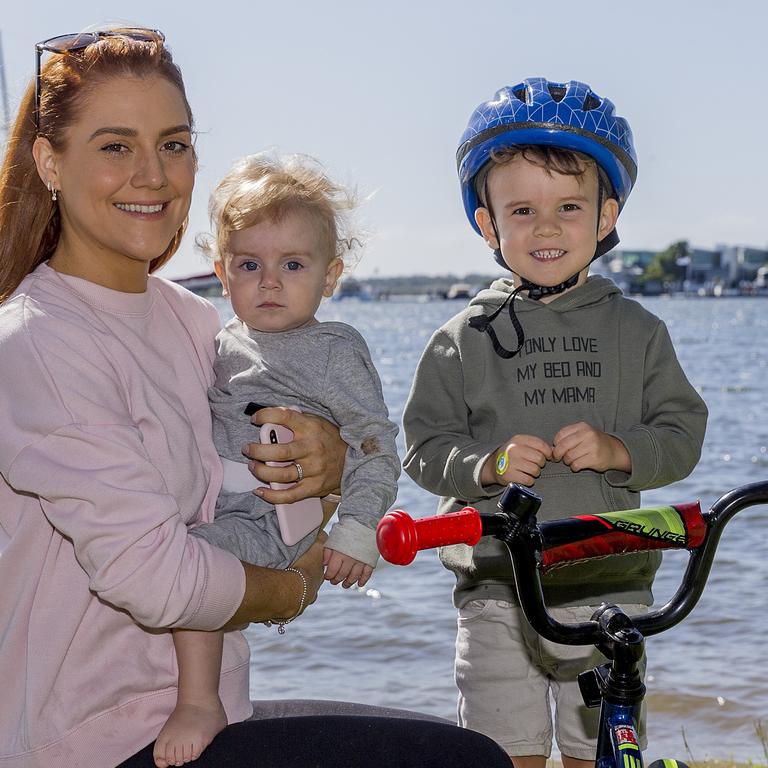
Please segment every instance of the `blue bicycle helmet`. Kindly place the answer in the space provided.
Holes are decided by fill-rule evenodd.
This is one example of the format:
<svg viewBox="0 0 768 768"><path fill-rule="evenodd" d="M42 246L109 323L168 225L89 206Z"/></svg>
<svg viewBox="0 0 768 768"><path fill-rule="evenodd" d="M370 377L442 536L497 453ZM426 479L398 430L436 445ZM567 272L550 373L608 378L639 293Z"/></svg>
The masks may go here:
<svg viewBox="0 0 768 768"><path fill-rule="evenodd" d="M608 176L621 210L635 182L637 171L637 159L630 127L626 120L616 115L611 101L595 94L588 85L577 81L555 83L543 78L528 78L517 85L500 89L491 100L479 105L472 114L457 151L457 163L465 211L473 228L481 234L473 216L480 205L475 184L478 173L490 160L492 151L520 145L548 145L581 152L592 157Z"/></svg>

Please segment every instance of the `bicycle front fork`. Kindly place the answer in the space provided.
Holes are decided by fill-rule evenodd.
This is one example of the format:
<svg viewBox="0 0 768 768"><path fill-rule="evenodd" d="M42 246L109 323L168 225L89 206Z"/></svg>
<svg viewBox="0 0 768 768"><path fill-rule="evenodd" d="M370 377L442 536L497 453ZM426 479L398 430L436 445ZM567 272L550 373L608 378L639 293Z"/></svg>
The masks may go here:
<svg viewBox="0 0 768 768"><path fill-rule="evenodd" d="M596 768L643 768L644 763L636 726L639 717L640 705L620 705L603 702L601 709L601 727L597 749Z"/></svg>
<svg viewBox="0 0 768 768"><path fill-rule="evenodd" d="M603 641L596 646L612 662L580 674L578 680L584 702L589 707L601 706L596 763L597 768L643 768L643 760L637 732L637 726L645 690L638 668L644 652L644 638L631 621L617 606L603 604L592 617L600 624Z"/></svg>

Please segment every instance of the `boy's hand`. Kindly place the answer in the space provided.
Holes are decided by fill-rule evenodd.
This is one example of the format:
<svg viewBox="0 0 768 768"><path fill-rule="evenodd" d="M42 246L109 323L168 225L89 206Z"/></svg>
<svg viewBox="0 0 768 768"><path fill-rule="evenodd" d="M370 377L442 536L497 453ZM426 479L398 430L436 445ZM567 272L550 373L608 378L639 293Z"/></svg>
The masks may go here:
<svg viewBox="0 0 768 768"><path fill-rule="evenodd" d="M347 589L357 583L361 588L367 583L373 572L373 568L367 564L329 548L324 548L323 563L325 570L325 579L335 585L341 583L343 587Z"/></svg>
<svg viewBox="0 0 768 768"><path fill-rule="evenodd" d="M546 462L552 458L552 447L539 437L528 435L516 435L508 442L499 447L496 452L487 459L481 471L481 483L485 486L496 484L505 485L512 482L527 486L532 486L539 475Z"/></svg>
<svg viewBox="0 0 768 768"><path fill-rule="evenodd" d="M601 473L610 470L620 470L628 473L631 472L631 459L625 446L620 440L599 430L584 422L579 422L563 428L555 435L552 458L556 461L563 461L574 473L588 468Z"/></svg>

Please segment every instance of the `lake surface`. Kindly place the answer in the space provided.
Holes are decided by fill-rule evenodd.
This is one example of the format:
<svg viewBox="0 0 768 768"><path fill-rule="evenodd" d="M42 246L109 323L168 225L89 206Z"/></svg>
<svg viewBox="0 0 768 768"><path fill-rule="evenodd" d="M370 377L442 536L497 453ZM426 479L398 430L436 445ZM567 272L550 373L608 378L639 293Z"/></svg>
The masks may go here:
<svg viewBox="0 0 768 768"><path fill-rule="evenodd" d="M451 603L452 574L442 568L434 552L425 552L406 569L382 563L365 589L345 590L325 584L315 605L282 636L257 624L246 632L252 649L251 698L324 698L409 708L455 720L455 694L452 667L456 612ZM768 570L768 507L754 507L740 513L725 530L704 596L695 610L680 626L648 640L648 761L662 757L702 760L708 758L767 761L754 727L761 719L768 728L768 666L764 662L763 638L768 634L766 589ZM661 297L642 299L642 303L666 321L683 367L708 404L710 416L701 462L690 476L676 485L642 494L644 506L700 500L705 508L730 488L768 478L768 300L761 298L694 298ZM465 306L463 302L363 302L348 300L323 304L318 317L352 323L366 338L379 371L392 420L399 424L415 366L432 331ZM404 475L400 481L397 505L416 517L433 514L436 500ZM684 553L666 554L654 588L657 604L665 602L674 592L688 556ZM216 299L223 321L232 315L226 302Z"/></svg>

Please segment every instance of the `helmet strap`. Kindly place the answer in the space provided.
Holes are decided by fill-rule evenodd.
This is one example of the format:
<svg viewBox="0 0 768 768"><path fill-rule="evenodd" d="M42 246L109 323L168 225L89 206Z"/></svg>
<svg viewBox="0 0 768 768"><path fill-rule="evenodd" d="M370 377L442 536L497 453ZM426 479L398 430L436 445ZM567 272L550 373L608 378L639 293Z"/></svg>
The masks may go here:
<svg viewBox="0 0 768 768"><path fill-rule="evenodd" d="M499 246L493 250L494 259L498 265L507 270L512 271L504 259L500 248L500 238L495 219L495 215L491 203L488 187L488 178L491 174L486 172L483 182L483 197L485 205L489 213L490 222L496 239Z"/></svg>
<svg viewBox="0 0 768 768"><path fill-rule="evenodd" d="M592 259L591 263L617 246L620 241L615 228L602 239L597 242L595 254ZM598 173L598 208L597 231L599 234L600 224L600 218L603 204L606 198L604 183L600 175Z"/></svg>

